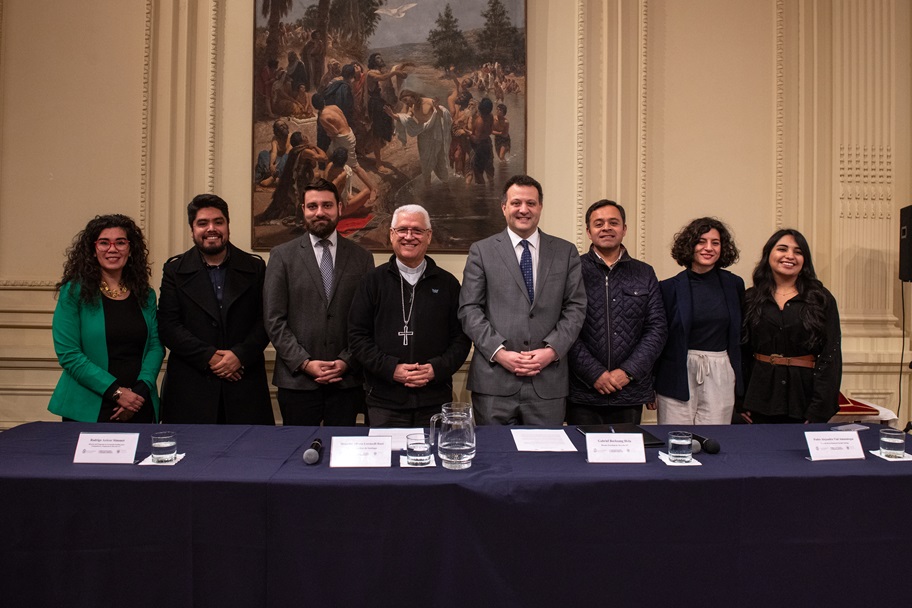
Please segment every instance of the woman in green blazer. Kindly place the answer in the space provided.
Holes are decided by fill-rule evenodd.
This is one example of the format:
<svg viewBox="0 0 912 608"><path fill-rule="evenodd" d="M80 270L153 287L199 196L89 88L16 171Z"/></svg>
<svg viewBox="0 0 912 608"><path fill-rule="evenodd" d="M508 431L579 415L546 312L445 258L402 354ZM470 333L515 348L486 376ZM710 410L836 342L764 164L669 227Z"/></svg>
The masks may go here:
<svg viewBox="0 0 912 608"><path fill-rule="evenodd" d="M57 285L59 296L53 319L52 330L55 348L63 372L49 403L48 410L66 420L86 422L155 422L159 420L157 378L165 352L158 338L155 294L149 283L148 251L141 231L131 218L119 214L95 216L75 238L69 250L62 279Z"/></svg>

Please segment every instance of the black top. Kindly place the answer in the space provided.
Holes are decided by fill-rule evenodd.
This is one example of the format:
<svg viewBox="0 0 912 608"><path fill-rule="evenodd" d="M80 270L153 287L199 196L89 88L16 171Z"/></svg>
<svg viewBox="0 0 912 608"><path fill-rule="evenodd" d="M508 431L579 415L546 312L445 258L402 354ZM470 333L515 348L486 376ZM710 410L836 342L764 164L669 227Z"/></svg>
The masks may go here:
<svg viewBox="0 0 912 608"><path fill-rule="evenodd" d="M688 349L716 352L726 351L728 344L729 314L718 270L714 268L708 272L702 274L687 270L692 295L693 313L692 323L688 343Z"/></svg>
<svg viewBox="0 0 912 608"><path fill-rule="evenodd" d="M425 271L414 288L401 278L395 256L391 256L389 263L379 266L365 276L351 306L349 316L349 342L353 357L364 367L366 399L368 406L392 409L409 409L443 404L453 399L452 377L465 361L471 346L470 340L464 333L457 314L460 285L453 275L438 267L429 256ZM422 388L409 388L393 380L396 365L402 363L432 364L435 378ZM404 317L409 318L408 335L404 335ZM415 300L411 308L412 293Z"/></svg>
<svg viewBox="0 0 912 608"><path fill-rule="evenodd" d="M149 401L140 411L131 418L130 422L154 422L154 413L148 394L137 387L148 331L137 297L132 294L123 300L116 300L106 297L101 297L103 304L105 323L106 344L108 355L108 370L117 380L114 387L125 387L133 389ZM109 422L117 404L109 398L103 399L98 422Z"/></svg>
<svg viewBox="0 0 912 608"><path fill-rule="evenodd" d="M782 311L772 300L762 305L759 323L755 328L747 327L747 350L744 357L747 386L743 409L771 416L787 416L797 421L826 422L838 411L838 397L842 370L840 325L836 301L826 290L824 341L811 350L808 346L811 335L802 325L801 312L807 304L802 293L787 301ZM815 369L778 365L758 361L753 358L754 353L766 355L800 356L811 354L817 356Z"/></svg>
<svg viewBox="0 0 912 608"><path fill-rule="evenodd" d="M205 262L205 259L200 255L202 261L208 272L209 276L219 307L222 308L223 295L227 273L227 268L230 256L230 249L228 249L228 253L220 265L211 265Z"/></svg>

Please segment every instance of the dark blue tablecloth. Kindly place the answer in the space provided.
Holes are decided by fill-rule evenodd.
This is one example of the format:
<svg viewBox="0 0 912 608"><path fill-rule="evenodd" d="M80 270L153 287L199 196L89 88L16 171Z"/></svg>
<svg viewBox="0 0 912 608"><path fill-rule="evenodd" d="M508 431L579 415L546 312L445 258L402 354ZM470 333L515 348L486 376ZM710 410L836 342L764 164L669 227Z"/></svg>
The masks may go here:
<svg viewBox="0 0 912 608"><path fill-rule="evenodd" d="M12 606L302 606L424 606L665 605L674 599L726 606L905 604L903 565L907 551L902 533L912 508L912 463L887 462L867 454L864 461L808 462L804 431L830 429L829 425L701 427L700 432L721 442L720 455L698 454L701 467L666 467L651 448L645 464L587 464L584 437L573 428L566 429L579 453L519 453L507 427L479 428L478 453L470 470L398 468L398 452L391 468L331 469L327 453L319 464L306 466L300 457L315 436L329 448L331 435L365 435L367 428L173 426L185 459L172 467L72 464L79 432L123 432L125 426L35 422L0 434L0 603ZM137 458L148 456L149 434L160 427L140 425L126 429L141 432ZM860 433L865 449L876 449L876 427ZM647 427L660 438L675 427Z"/></svg>

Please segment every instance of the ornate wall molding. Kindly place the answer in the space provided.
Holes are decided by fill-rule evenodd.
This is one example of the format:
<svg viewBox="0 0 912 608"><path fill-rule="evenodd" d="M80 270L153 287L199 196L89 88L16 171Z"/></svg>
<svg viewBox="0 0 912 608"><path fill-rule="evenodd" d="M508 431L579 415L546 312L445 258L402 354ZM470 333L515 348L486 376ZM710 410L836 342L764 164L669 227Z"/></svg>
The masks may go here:
<svg viewBox="0 0 912 608"><path fill-rule="evenodd" d="M55 281L33 281L11 280L0 280L0 291L8 290L23 291L54 291L56 283Z"/></svg>
<svg viewBox="0 0 912 608"><path fill-rule="evenodd" d="M887 264L896 257L895 229L893 225L895 176L893 153L896 141L896 82L895 63L897 30L894 21L896 6L895 0L841 0L833 3L833 82L834 110L832 131L833 163L831 180L834 196L831 212L834 241L839 242L847 263L841 266L833 282L840 305L844 335L860 339L872 335L899 335L894 310L894 290Z"/></svg>
<svg viewBox="0 0 912 608"><path fill-rule="evenodd" d="M638 62L639 103L637 112L638 162L637 197L638 222L637 227L637 246L636 258L641 259L646 259L647 219L647 114L648 69L648 0L639 0L639 39Z"/></svg>
<svg viewBox="0 0 912 608"><path fill-rule="evenodd" d="M775 121L775 217L774 224L777 229L783 227L783 219L785 200L785 72L785 0L777 0L775 7Z"/></svg>
<svg viewBox="0 0 912 608"><path fill-rule="evenodd" d="M890 145L849 145L841 144L839 148L839 217L846 219L861 219L888 220L892 219L893 196L893 166L892 149Z"/></svg>
<svg viewBox="0 0 912 608"><path fill-rule="evenodd" d="M585 251L583 222L584 218L585 152L586 115L585 110L585 85L584 81L586 41L585 30L586 0L578 0L576 4L577 15L576 50L576 191L576 235L575 239L578 251Z"/></svg>
<svg viewBox="0 0 912 608"><path fill-rule="evenodd" d="M150 155L150 137L151 87L153 52L153 0L146 0L145 11L143 62L141 124L140 163L140 183L138 223L148 238L149 179Z"/></svg>
<svg viewBox="0 0 912 608"><path fill-rule="evenodd" d="M218 60L219 4L218 0L211 0L209 7L208 55L209 63L209 69L207 87L207 117L206 178L207 192L215 192L216 157L215 159L216 132Z"/></svg>
<svg viewBox="0 0 912 608"><path fill-rule="evenodd" d="M836 58L837 82L842 85L838 90L840 101L834 145L838 145L837 184L839 199L838 218L851 220L892 220L894 175L893 158L895 78L893 60L896 51L893 25L894 0L879 0L863 4L855 0L845 0L837 6L840 53Z"/></svg>

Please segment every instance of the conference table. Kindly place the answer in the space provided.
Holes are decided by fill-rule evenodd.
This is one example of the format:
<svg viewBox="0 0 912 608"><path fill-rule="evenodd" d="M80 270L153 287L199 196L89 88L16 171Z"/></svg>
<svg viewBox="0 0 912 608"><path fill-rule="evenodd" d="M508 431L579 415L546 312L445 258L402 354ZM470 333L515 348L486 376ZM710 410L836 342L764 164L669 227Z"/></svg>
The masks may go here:
<svg viewBox="0 0 912 608"><path fill-rule="evenodd" d="M866 459L809 462L805 431L829 430L832 425L773 425L700 427L698 432L721 443L721 453L696 455L702 466L669 467L658 459L659 448L646 448L646 464L593 464L586 461L585 437L572 426L565 429L577 452L519 452L507 427L479 427L477 455L469 470L400 467L396 451L389 468L331 468L327 452L317 464L305 465L301 455L318 436L329 449L330 437L367 435L368 428L273 427L172 425L185 458L173 466L72 463L81 432L140 432L137 460L149 455L150 434L163 426L37 422L0 432L0 606L428 606L666 606L671 603L707 603L719 606L843 606L910 605L904 585L909 549L904 533L912 510L912 462L888 462L866 452L877 447L877 426L859 432ZM647 426L658 437L685 427Z"/></svg>

